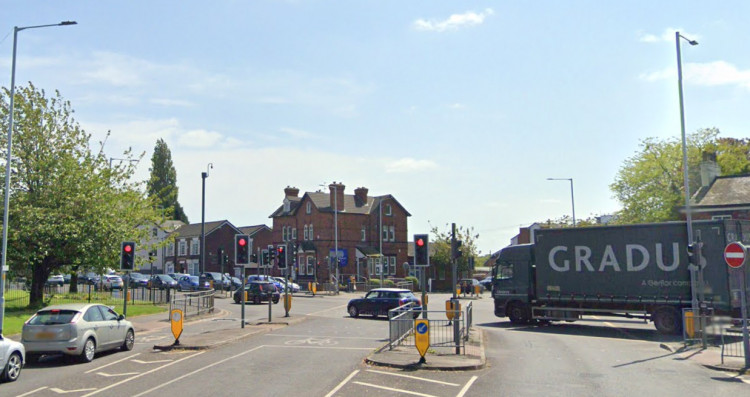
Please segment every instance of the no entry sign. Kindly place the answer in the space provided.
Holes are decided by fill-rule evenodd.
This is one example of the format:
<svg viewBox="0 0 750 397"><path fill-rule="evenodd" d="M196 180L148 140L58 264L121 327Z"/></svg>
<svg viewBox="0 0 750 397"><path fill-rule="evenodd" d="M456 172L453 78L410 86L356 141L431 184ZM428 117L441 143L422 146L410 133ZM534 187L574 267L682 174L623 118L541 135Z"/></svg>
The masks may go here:
<svg viewBox="0 0 750 397"><path fill-rule="evenodd" d="M727 245L724 251L724 258L729 267L736 268L742 267L744 263L747 255L746 251L745 246L738 242L734 242Z"/></svg>

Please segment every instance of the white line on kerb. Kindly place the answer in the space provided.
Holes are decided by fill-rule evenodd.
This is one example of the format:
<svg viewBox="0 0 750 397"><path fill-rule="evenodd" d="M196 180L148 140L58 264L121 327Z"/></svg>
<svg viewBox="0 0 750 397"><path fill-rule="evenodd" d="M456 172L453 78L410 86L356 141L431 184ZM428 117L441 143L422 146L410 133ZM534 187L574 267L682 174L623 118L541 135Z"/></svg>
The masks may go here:
<svg viewBox="0 0 750 397"><path fill-rule="evenodd" d="M477 376L473 376L467 383L457 396L458 397L463 397L468 390L476 379L478 378Z"/></svg>
<svg viewBox="0 0 750 397"><path fill-rule="evenodd" d="M354 377L359 371L360 370L355 370L341 382L332 390L324 397L330 397L332 396Z"/></svg>
<svg viewBox="0 0 750 397"><path fill-rule="evenodd" d="M459 384L446 382L425 378L408 375L399 374L381 371L375 370L366 370L369 372L381 374L385 375L401 377L435 383L452 386L460 386Z"/></svg>
<svg viewBox="0 0 750 397"><path fill-rule="evenodd" d="M353 383L369 387L385 390L397 392L407 394L419 396L424 397L438 397L433 395L414 392L406 390L393 388L362 382L355 381Z"/></svg>

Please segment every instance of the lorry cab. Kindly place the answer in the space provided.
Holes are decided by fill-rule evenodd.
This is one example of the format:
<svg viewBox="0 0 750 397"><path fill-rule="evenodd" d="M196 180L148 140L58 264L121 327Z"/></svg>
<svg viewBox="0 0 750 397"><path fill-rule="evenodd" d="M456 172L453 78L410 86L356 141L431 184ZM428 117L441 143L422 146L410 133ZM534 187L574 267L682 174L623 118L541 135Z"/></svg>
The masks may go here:
<svg viewBox="0 0 750 397"><path fill-rule="evenodd" d="M492 284L492 293L495 303L495 315L499 317L509 317L521 320L529 320L531 315L529 305L534 289L533 283L534 277L533 244L523 244L521 245L509 246L501 250L495 262L492 272L493 279Z"/></svg>

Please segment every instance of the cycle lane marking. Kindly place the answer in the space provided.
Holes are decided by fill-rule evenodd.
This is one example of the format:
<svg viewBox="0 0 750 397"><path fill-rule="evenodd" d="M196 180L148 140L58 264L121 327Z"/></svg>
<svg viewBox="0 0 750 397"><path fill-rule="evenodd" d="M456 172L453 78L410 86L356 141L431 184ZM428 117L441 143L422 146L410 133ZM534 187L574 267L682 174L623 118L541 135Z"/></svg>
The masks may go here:
<svg viewBox="0 0 750 397"><path fill-rule="evenodd" d="M447 382L425 378L409 375L399 374L382 371L374 370L366 370L369 372L386 375L406 378L418 380L428 382L436 383L445 385L458 387L461 384Z"/></svg>
<svg viewBox="0 0 750 397"><path fill-rule="evenodd" d="M343 380L332 390L324 397L331 397L350 381L355 375L359 373L359 370L355 370Z"/></svg>

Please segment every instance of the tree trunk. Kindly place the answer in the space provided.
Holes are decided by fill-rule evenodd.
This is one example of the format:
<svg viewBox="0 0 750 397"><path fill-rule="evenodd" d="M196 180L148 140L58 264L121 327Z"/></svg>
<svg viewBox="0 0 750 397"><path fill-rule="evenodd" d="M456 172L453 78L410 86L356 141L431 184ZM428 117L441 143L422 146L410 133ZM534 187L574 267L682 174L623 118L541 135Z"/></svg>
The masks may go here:
<svg viewBox="0 0 750 397"><path fill-rule="evenodd" d="M78 291L78 287L77 289L78 283L78 276L77 272L74 271L71 275L70 283L69 288L69 293L77 293Z"/></svg>
<svg viewBox="0 0 750 397"><path fill-rule="evenodd" d="M34 308L41 307L43 303L45 282L48 278L50 273L46 266L40 263L38 263L33 265L32 279L29 301L29 307Z"/></svg>

